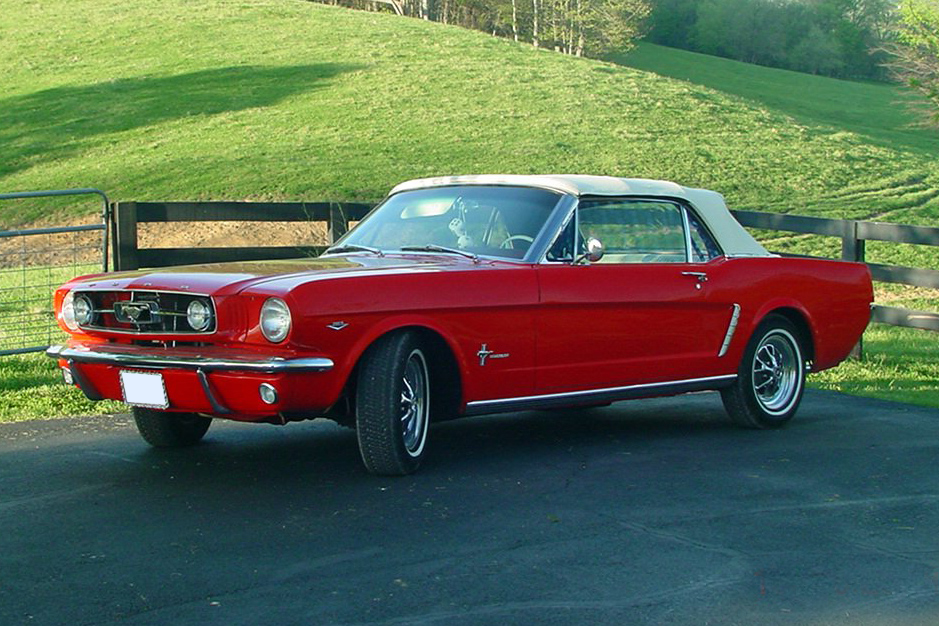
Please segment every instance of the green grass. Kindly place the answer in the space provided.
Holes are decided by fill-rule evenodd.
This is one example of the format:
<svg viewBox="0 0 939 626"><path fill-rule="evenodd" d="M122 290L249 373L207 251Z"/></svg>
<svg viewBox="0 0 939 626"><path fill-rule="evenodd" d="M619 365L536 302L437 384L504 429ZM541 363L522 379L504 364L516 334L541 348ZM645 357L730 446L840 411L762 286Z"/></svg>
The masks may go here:
<svg viewBox="0 0 939 626"><path fill-rule="evenodd" d="M15 356L0 357L0 423L69 416L124 412L128 410L122 403L109 401L97 402L88 401L78 389L64 384L60 373L51 360L41 353Z"/></svg>
<svg viewBox="0 0 939 626"><path fill-rule="evenodd" d="M0 190L97 186L117 200L228 199L375 199L401 180L419 176L476 172L536 173L573 172L664 178L723 191L735 207L779 210L818 206L835 217L880 215L886 207L911 209L910 219L933 219L938 205L909 191L939 183L933 157L939 142L934 139L877 141L849 126L813 122L755 100L613 64L574 58L450 26L288 0L170 0L154 5L107 0L60 0L37 4L27 0L8 0L0 17L0 64L6 72L0 109ZM2 214L6 223L29 221L39 214L25 203Z"/></svg>
<svg viewBox="0 0 939 626"><path fill-rule="evenodd" d="M864 334L864 358L857 360L848 360L836 368L809 376L809 385L817 388L840 391L851 394L925 406L939 407L939 333L874 324Z"/></svg>
<svg viewBox="0 0 939 626"><path fill-rule="evenodd" d="M912 127L893 87L811 77L646 45L617 64L573 58L454 27L291 0L169 0L155 5L110 0L7 0L0 14L0 67L4 67L4 88L0 100L0 191L78 187L100 187L114 200L373 200L398 182L414 177L469 173L583 173L662 178L721 191L735 208L936 225L939 221L939 136ZM16 381L19 359L0 359L0 400L15 413L36 416L84 409L39 403L40 390ZM19 201L0 203L0 228L46 219L89 217L98 209L85 201L46 203ZM872 260L938 267L933 248L869 245ZM816 253L832 247L823 239L774 235L773 247ZM893 384L892 364L904 368L903 354L889 354L879 367L883 386ZM931 294L886 291L898 300L931 303ZM23 372L45 367L50 380L58 377L51 367L25 358Z"/></svg>
<svg viewBox="0 0 939 626"><path fill-rule="evenodd" d="M929 154L935 154L939 137L935 132L925 132L919 126L919 119L905 105L915 101L908 92L892 84L838 80L802 73L765 67L641 42L635 49L624 55L614 55L610 60L626 66L678 79L740 97L760 106L790 116L799 123L811 126L824 126L854 133L865 140L893 149L900 147Z"/></svg>
<svg viewBox="0 0 939 626"><path fill-rule="evenodd" d="M865 174L854 180L831 180L827 192L803 203L767 198L765 210L792 211L800 214L935 225L939 222L939 170L934 161L939 149L939 132L918 127L916 117L904 106L910 97L907 92L892 84L845 81L742 63L736 61L643 43L630 53L611 59L625 66L655 73L736 97L756 107L786 116L791 122L805 128L809 135L821 135L867 146L877 147L899 156L924 158L922 171L913 168L890 175L876 162L866 163ZM833 159L850 161L854 157L847 153L831 153ZM877 170L882 171L879 177L868 177ZM786 170L779 170L778 175L787 176Z"/></svg>

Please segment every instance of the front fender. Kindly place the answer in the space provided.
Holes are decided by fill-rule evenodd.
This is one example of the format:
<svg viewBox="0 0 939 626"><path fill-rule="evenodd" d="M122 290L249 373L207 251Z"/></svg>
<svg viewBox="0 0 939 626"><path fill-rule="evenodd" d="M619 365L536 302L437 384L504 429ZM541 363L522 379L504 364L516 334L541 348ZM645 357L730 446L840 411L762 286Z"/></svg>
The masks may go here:
<svg viewBox="0 0 939 626"><path fill-rule="evenodd" d="M379 321L370 325L360 333L343 355L333 355L336 363L336 375L343 380L346 386L355 368L368 348L380 338L394 331L406 329L419 329L432 332L443 340L454 356L461 379L465 380L468 374L467 359L465 353L456 340L454 331L438 320L421 314L401 314L383 318Z"/></svg>

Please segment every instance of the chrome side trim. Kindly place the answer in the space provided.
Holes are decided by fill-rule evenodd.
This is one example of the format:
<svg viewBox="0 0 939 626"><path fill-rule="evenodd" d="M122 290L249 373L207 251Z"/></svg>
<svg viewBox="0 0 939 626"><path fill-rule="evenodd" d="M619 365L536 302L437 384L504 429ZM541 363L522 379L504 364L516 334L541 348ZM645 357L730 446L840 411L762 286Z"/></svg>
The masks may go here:
<svg viewBox="0 0 939 626"><path fill-rule="evenodd" d="M726 332L725 337L718 354L718 357L723 357L727 352L732 339L736 330L741 309L740 305L735 303L733 306L733 312Z"/></svg>
<svg viewBox="0 0 939 626"><path fill-rule="evenodd" d="M206 356L199 354L173 354L140 348L133 350L115 350L109 346L74 348L62 346L51 346L46 352L47 356L58 359L63 358L79 363L90 363L120 366L162 369L201 369L205 371L223 370L274 373L303 371L308 372L323 372L331 370L334 366L333 360L323 357L284 358L280 357L256 357L252 355Z"/></svg>
<svg viewBox="0 0 939 626"><path fill-rule="evenodd" d="M641 384L592 390L548 394L469 402L466 411L467 416L510 411L597 402L606 402L659 395L666 395L716 389L728 385L737 378L737 374L725 375L665 382Z"/></svg>
<svg viewBox="0 0 939 626"><path fill-rule="evenodd" d="M724 254L725 258L730 259L735 259L742 258L740 259L753 258L781 258L781 255L777 254L740 253L734 253L730 254Z"/></svg>

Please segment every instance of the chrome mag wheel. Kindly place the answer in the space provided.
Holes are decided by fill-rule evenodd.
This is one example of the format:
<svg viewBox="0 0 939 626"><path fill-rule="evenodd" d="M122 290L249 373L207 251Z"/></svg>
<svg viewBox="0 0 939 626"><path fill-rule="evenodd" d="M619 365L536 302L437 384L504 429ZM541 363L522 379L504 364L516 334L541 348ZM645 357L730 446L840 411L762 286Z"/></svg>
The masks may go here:
<svg viewBox="0 0 939 626"><path fill-rule="evenodd" d="M418 349L414 349L408 358L402 380L401 403L401 425L402 437L405 449L411 457L418 457L422 453L426 439L428 420L429 398L429 380L426 361L422 352Z"/></svg>
<svg viewBox="0 0 939 626"><path fill-rule="evenodd" d="M777 414L785 412L802 385L800 357L795 339L785 330L776 329L765 336L758 346L753 359L751 381L755 398L768 413Z"/></svg>

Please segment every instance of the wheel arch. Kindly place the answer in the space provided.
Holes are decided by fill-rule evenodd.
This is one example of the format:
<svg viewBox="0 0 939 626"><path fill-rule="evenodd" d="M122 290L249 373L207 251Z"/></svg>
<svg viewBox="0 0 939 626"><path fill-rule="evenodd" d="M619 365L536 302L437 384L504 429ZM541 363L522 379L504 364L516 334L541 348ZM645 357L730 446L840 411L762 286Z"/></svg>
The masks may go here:
<svg viewBox="0 0 939 626"><path fill-rule="evenodd" d="M815 358L815 333L808 314L800 308L794 305L785 305L772 308L761 314L754 325L754 330L766 319L770 316L775 315L785 318L795 327L799 335L800 345L804 352L804 360L810 362L814 362Z"/></svg>
<svg viewBox="0 0 939 626"><path fill-rule="evenodd" d="M394 325L385 325L362 342L356 354L354 363L347 373L343 396L354 400L359 369L368 352L377 342L391 334L403 332L415 332L419 337L422 345L426 347L426 356L431 377L431 420L435 422L451 419L458 417L463 404L463 394L464 382L458 348L447 333L433 325L414 320ZM350 404L349 411L354 415L354 406Z"/></svg>

